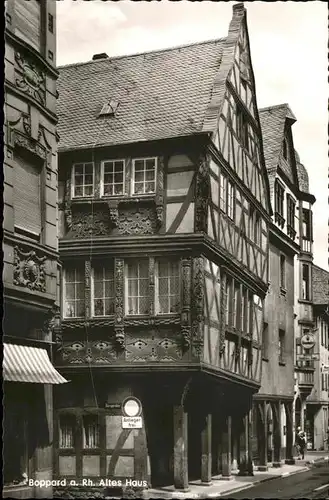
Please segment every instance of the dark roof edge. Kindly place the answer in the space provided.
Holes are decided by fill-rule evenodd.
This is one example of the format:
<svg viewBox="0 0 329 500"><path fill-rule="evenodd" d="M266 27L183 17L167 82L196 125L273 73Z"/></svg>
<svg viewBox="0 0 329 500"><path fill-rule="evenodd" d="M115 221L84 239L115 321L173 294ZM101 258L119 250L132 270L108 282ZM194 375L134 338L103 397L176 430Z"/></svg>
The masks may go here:
<svg viewBox="0 0 329 500"><path fill-rule="evenodd" d="M67 153L77 151L106 148L122 146L126 146L147 143L154 143L162 141L171 141L188 139L194 136L206 136L210 137L211 133L208 131L201 131L199 132L192 132L189 134L185 134L181 136L171 136L155 139L139 140L131 142L116 144L105 143L101 144L91 145L86 145L70 147L58 147L58 153Z"/></svg>
<svg viewBox="0 0 329 500"><path fill-rule="evenodd" d="M110 61L127 58L134 57L151 54L155 54L165 52L182 49L185 48L197 45L200 45L217 42L223 42L226 40L226 36L221 38L217 38L196 42L191 42L191 43L174 46L161 49L147 51L115 56L111 56L106 59L95 60L91 60L83 62L71 63L57 66L57 70L64 69L70 67L76 67L85 65L90 64L95 64L106 61Z"/></svg>

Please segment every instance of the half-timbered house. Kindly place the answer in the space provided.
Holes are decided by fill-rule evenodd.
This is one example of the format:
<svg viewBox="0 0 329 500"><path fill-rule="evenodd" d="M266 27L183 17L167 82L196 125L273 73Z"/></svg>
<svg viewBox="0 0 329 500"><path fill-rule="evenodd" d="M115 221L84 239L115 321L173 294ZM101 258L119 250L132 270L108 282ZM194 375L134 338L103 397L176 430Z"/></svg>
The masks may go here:
<svg viewBox="0 0 329 500"><path fill-rule="evenodd" d="M4 181L3 260L3 288L4 292L3 345L4 412L3 431L3 496L11 498L42 498L52 496L52 488L34 488L27 480L52 480L53 415L52 396L52 385L67 382L51 364L52 333L56 322L57 284L58 249L57 230L57 197L56 80L58 75L55 67L56 47L55 24L56 20L55 1L11 0L6 2L5 53L4 159L3 163Z"/></svg>
<svg viewBox="0 0 329 500"><path fill-rule="evenodd" d="M186 489L191 478L209 485L213 476L229 477L235 462L244 470L251 461L251 436L252 396L260 388L263 320L263 303L268 285L268 257L270 210L270 197L255 90L245 10L242 4L233 5L233 16L226 38L148 53L112 58L99 53L90 62L59 67L59 207L60 255L62 266L62 304L61 335L56 354L56 365L71 382L55 391L56 408L54 473L60 478L107 477L121 479L147 480L152 485L174 484L176 488ZM138 397L142 404L143 428L134 430L121 428L121 403L128 396Z"/></svg>
<svg viewBox="0 0 329 500"><path fill-rule="evenodd" d="M283 458L288 464L293 462L294 429L295 425L294 410L295 387L294 382L295 337L296 333L300 343L300 329L303 322L310 328L311 317L304 318L301 302L305 303L306 309L310 303L310 270L308 269L308 286L303 299L299 292L301 281L299 274L304 272L303 248L307 244L310 252L311 238L310 233L305 233L304 222L306 215L310 216L310 206L304 207L304 203L312 204L315 200L313 196L305 192L305 176L308 180L306 168L301 165L293 144L292 125L297 121L287 103L259 110L263 136L265 157L269 180L273 213L270 229L269 290L265 301L264 316L262 362L262 384L260 390L254 397L254 413L255 457L260 469L266 469L269 464L280 468ZM302 377L310 377L313 371L306 366L299 372Z"/></svg>

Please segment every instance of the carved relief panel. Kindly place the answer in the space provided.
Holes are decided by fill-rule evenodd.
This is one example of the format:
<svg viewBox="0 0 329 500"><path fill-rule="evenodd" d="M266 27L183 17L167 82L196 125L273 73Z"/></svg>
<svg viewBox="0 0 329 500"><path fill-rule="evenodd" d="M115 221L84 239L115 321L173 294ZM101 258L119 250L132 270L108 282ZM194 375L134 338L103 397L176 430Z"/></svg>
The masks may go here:
<svg viewBox="0 0 329 500"><path fill-rule="evenodd" d="M46 77L44 73L35 61L31 57L26 55L21 52L15 52L15 83L18 88L35 99L44 106L46 105Z"/></svg>
<svg viewBox="0 0 329 500"><path fill-rule="evenodd" d="M35 291L46 292L45 264L47 257L37 253L33 250L29 250L19 246L14 247L14 273L13 282L15 285L25 287Z"/></svg>

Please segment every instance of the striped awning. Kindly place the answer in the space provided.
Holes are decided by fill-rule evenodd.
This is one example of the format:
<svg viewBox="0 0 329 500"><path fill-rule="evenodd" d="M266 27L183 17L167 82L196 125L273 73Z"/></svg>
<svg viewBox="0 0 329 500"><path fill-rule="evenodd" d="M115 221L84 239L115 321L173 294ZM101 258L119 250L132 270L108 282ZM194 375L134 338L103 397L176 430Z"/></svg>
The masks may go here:
<svg viewBox="0 0 329 500"><path fill-rule="evenodd" d="M52 364L45 349L13 344L8 344L4 343L3 362L3 378L5 381L49 384L62 384L68 382L64 377L62 377Z"/></svg>

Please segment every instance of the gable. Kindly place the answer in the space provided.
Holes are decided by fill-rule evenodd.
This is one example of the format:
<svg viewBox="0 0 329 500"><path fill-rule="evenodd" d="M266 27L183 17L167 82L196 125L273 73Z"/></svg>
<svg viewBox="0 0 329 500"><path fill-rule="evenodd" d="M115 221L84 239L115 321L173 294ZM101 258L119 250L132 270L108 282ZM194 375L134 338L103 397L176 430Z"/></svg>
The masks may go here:
<svg viewBox="0 0 329 500"><path fill-rule="evenodd" d="M236 173L257 200L267 212L271 211L269 187L263 152L261 130L257 107L255 84L250 54L250 50L245 9L242 4L238 4L233 7L233 17L229 29L228 36L223 45L222 63L215 81L213 91L213 96L206 113L204 128L213 132L214 142L229 165Z"/></svg>

